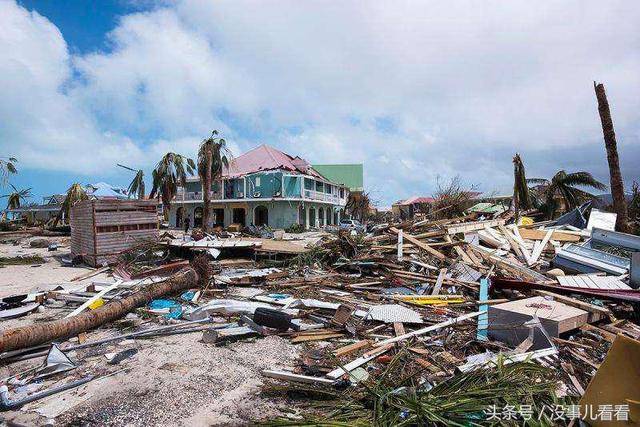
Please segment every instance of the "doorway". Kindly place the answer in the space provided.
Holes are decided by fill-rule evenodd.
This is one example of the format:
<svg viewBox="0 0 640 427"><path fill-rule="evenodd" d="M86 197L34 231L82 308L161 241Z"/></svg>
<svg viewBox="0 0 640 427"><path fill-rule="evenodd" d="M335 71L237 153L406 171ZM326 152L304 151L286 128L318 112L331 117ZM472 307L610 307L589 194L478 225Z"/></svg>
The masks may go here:
<svg viewBox="0 0 640 427"><path fill-rule="evenodd" d="M203 209L202 207L199 207L195 208L194 213L193 227L202 227L203 219Z"/></svg>
<svg viewBox="0 0 640 427"><path fill-rule="evenodd" d="M243 208L233 208L232 215L233 223L238 224L242 224L240 225L244 227L246 225L245 222L246 215L245 214L245 209Z"/></svg>
<svg viewBox="0 0 640 427"><path fill-rule="evenodd" d="M224 209L222 208L216 208L212 210L213 214L213 218L214 226L218 227L224 227Z"/></svg>
<svg viewBox="0 0 640 427"><path fill-rule="evenodd" d="M176 211L175 226L176 227L182 227L183 216L184 208L182 207L178 207Z"/></svg>
<svg viewBox="0 0 640 427"><path fill-rule="evenodd" d="M268 210L266 206L256 206L254 213L255 222L255 226L268 225Z"/></svg>

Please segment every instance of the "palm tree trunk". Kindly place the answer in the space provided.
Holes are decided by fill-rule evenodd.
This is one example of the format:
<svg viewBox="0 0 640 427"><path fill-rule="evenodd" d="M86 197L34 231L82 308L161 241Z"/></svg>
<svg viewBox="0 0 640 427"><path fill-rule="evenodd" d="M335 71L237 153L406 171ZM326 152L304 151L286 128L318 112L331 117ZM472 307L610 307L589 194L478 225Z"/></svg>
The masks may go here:
<svg viewBox="0 0 640 427"><path fill-rule="evenodd" d="M119 300L112 301L94 310L85 312L73 317L60 319L53 321L37 323L30 325L5 330L0 333L0 352L16 350L50 342L74 336L120 318L137 307L148 303L152 300L161 296L194 287L197 283L197 274L193 268L188 267L165 281L146 285L133 294Z"/></svg>
<svg viewBox="0 0 640 427"><path fill-rule="evenodd" d="M616 230L623 232L628 232L628 216L622 176L620 170L616 138L608 101L606 95L605 89L603 84L596 84L594 81L594 87L598 103L598 109L601 120L610 174L610 185L612 194L614 211L617 213Z"/></svg>
<svg viewBox="0 0 640 427"><path fill-rule="evenodd" d="M206 166L205 181L203 191L203 200L204 204L203 221L202 228L204 232L208 232L208 227L210 211L210 196L212 181L212 152L211 147L207 144L206 155Z"/></svg>

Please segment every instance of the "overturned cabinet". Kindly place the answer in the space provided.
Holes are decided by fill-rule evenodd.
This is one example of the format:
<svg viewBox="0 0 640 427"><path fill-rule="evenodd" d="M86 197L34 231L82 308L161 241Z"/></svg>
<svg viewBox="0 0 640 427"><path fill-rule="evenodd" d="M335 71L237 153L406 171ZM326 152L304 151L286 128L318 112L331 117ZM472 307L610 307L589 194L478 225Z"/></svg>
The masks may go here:
<svg viewBox="0 0 640 427"><path fill-rule="evenodd" d="M156 238L158 234L158 223L157 206L155 200L103 200L87 200L76 203L71 209L70 217L71 233L71 253L73 257L81 256L88 265L97 266L115 262L120 254L137 243L142 241Z"/></svg>

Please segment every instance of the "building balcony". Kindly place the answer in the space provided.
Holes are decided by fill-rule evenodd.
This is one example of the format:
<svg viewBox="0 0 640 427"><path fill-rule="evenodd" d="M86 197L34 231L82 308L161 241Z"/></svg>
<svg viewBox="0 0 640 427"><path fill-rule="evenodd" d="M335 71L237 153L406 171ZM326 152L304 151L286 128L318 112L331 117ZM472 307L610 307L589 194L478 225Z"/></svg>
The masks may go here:
<svg viewBox="0 0 640 427"><path fill-rule="evenodd" d="M331 194L318 191L308 190L304 189L304 197L305 199L321 201L328 202L336 204L342 204L346 203L346 199L341 199L338 194Z"/></svg>
<svg viewBox="0 0 640 427"><path fill-rule="evenodd" d="M179 201L183 200L188 201L203 201L203 192L186 192L178 190L174 199L174 200ZM210 192L210 200L222 200L222 194L219 192Z"/></svg>

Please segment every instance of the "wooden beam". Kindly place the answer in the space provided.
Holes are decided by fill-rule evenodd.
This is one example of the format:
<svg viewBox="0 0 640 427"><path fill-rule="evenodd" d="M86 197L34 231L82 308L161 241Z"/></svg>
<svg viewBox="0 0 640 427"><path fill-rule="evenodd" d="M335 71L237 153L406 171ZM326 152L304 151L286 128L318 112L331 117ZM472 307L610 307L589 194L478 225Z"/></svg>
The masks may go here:
<svg viewBox="0 0 640 427"><path fill-rule="evenodd" d="M430 254L441 260L445 260L447 258L443 254L432 248L427 244L417 239L409 234L404 234L404 239L412 243L416 246L424 250ZM396 227L391 227L390 230L398 235L399 231Z"/></svg>
<svg viewBox="0 0 640 427"><path fill-rule="evenodd" d="M476 312L464 315L424 328L415 331L396 337L385 340L374 344L374 347L381 347L411 338L417 336L421 335L450 326L454 325L461 322L478 316L486 312L485 310Z"/></svg>
<svg viewBox="0 0 640 427"><path fill-rule="evenodd" d="M321 384L332 385L336 381L328 379L319 377L314 377L296 374L285 371L269 370L263 370L262 373L264 376L281 380L287 381L307 383L314 384Z"/></svg>
<svg viewBox="0 0 640 427"><path fill-rule="evenodd" d="M553 230L548 230L545 235L541 242L540 242L538 247L534 248L533 252L530 259L528 261L528 265L531 266L537 262L545 247L549 240L550 240L553 233Z"/></svg>
<svg viewBox="0 0 640 427"><path fill-rule="evenodd" d="M339 348L333 351L333 354L337 357L343 356L351 353L361 349L367 348L371 346L371 340L362 340Z"/></svg>
<svg viewBox="0 0 640 427"><path fill-rule="evenodd" d="M326 376L331 379L336 380L346 373L351 371L356 368L368 362L390 350L394 346L390 345L380 346L366 353L360 357L347 364L332 371L327 374Z"/></svg>
<svg viewBox="0 0 640 427"><path fill-rule="evenodd" d="M542 240L546 237L546 233L544 230L530 229L520 227L518 231L523 239L534 240ZM552 231L552 235L551 239L556 241L565 242L578 242L581 240L580 236L563 232L551 230Z"/></svg>
<svg viewBox="0 0 640 427"><path fill-rule="evenodd" d="M433 295L439 295L440 290L447 272L447 268L441 268L440 271L433 289L432 294Z"/></svg>

